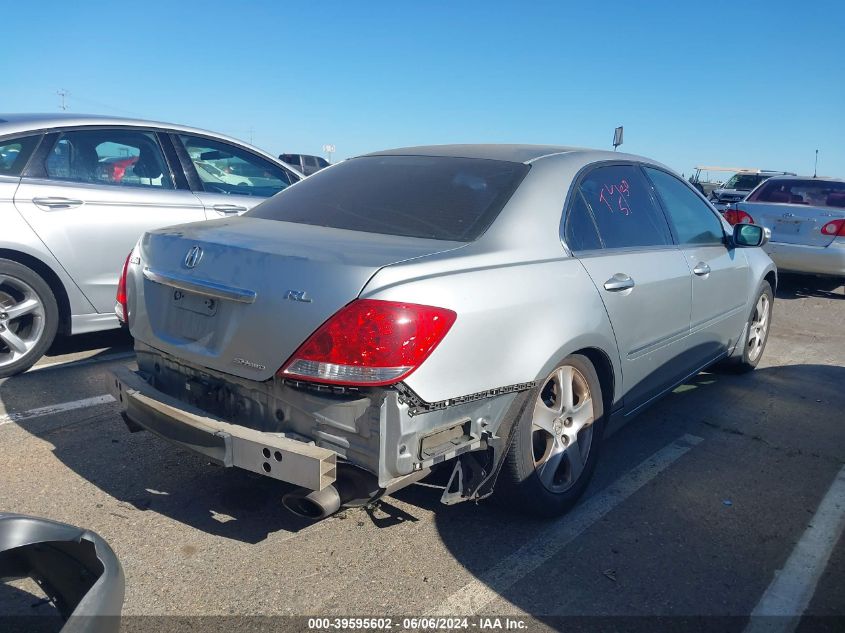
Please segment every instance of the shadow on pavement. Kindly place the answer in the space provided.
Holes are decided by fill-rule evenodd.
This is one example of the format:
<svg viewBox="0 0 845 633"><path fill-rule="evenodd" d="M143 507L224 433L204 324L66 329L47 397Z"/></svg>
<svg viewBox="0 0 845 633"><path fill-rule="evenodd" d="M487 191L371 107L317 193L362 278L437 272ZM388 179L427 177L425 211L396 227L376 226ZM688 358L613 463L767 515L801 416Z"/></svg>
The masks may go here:
<svg viewBox="0 0 845 633"><path fill-rule="evenodd" d="M121 328L109 330L72 336L58 336L44 356L50 357L78 353L93 350L102 349L103 351L91 358L123 351L133 351L133 340L127 329Z"/></svg>
<svg viewBox="0 0 845 633"><path fill-rule="evenodd" d="M207 533L249 543L258 543L275 531L296 532L313 524L283 509L280 498L293 487L281 482L238 469L215 466L201 457L172 445L149 432L130 433L113 405L107 404L99 407L57 414L45 424L45 418L20 419L14 424L51 445L52 454L71 470L113 498L91 506L93 512L103 512L128 521L142 521L134 512L154 512ZM0 400L8 410L26 410L26 393L19 387L29 376L25 374L0 382ZM42 459L34 459L30 476L47 480L54 475ZM54 424L59 415L65 417L61 426Z"/></svg>
<svg viewBox="0 0 845 633"><path fill-rule="evenodd" d="M636 616L710 614L699 630L720 630L716 616L735 616L736 630L742 630L751 609L793 543L779 549L758 535L759 526L738 523L739 509L730 514L722 496L741 494L760 501L737 500L745 511L755 502L772 506L772 517L758 511L756 520L769 522L774 535L804 525L807 508L788 495L790 487L813 487L800 477L804 463L817 458L823 462L818 468L826 487L828 471L835 472L845 457L845 438L839 413L845 408L845 368L836 366L798 365L760 368L744 376L701 372L605 440L595 476L578 507L656 452L688 432L706 440L654 480L662 492L639 491L566 546L556 551L552 542L542 545L555 551L527 576L503 582L502 561L546 530L568 519L541 520L510 513L491 499L475 506L438 507L439 491L414 486L395 495L404 501L434 510L439 537L458 562L497 594L496 604L510 603L554 628L577 623L557 620L556 616ZM788 484L763 478L757 460L778 463L784 477L792 477ZM650 616L641 622L609 621L605 624L632 630L652 630L663 625ZM691 606L673 605L674 596L695 597L699 602ZM748 559L732 560L731 547L747 553ZM702 590L683 592L680 587L701 582ZM809 436L805 441L793 441L802 425ZM596 630L597 619L587 618L585 630ZM642 508L616 514L617 509L634 505ZM729 545L716 553L723 539ZM784 502L783 514L773 509ZM731 601L744 606L732 611ZM742 580L743 572L755 580Z"/></svg>
<svg viewBox="0 0 845 633"><path fill-rule="evenodd" d="M297 532L313 524L286 511L279 502L289 485L241 470L220 468L147 432L130 434L113 407L64 426L40 431L36 421L21 420L16 424L52 445L52 453L70 469L119 502L101 510L129 519L131 511L154 512L207 533L250 543L257 543L278 530ZM736 376L706 373L696 376L606 441L589 495L597 491L656 451L685 433L701 434L721 431L758 436L761 430L742 430L747 418L759 421L761 411L765 411L767 442L787 445L794 428L786 418L796 415L793 406L799 402L806 417L816 410L845 410L845 396L840 388L845 380L845 367L802 365L759 369L751 374ZM491 501L448 508L439 504L440 490L424 486L412 486L394 495L403 502L436 511L436 524L444 543L460 563L478 576L496 560L507 554L549 522L512 515ZM393 505L389 497L370 516L375 525L387 528L418 520L414 515ZM9 409L16 410L15 377L0 385L0 397ZM479 542L494 543L497 555L491 558L489 549L478 547ZM772 398L794 404L779 408L765 403Z"/></svg>
<svg viewBox="0 0 845 633"><path fill-rule="evenodd" d="M790 274L782 273L779 277L776 299L798 299L812 297L845 300L845 287L842 280L837 278Z"/></svg>

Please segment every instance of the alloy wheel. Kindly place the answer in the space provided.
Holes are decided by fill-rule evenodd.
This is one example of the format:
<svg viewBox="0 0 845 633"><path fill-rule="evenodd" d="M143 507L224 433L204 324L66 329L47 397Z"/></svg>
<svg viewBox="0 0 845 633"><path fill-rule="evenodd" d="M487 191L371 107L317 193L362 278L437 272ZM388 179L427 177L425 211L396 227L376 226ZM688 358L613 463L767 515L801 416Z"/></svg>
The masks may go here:
<svg viewBox="0 0 845 633"><path fill-rule="evenodd" d="M751 362L755 362L761 355L766 339L770 317L770 299L766 293L762 293L759 298L752 316L747 344L747 352L748 358Z"/></svg>
<svg viewBox="0 0 845 633"><path fill-rule="evenodd" d="M44 305L40 297L30 285L15 277L0 274L0 368L7 366L20 360L35 348L43 334L46 322Z"/></svg>
<svg viewBox="0 0 845 633"><path fill-rule="evenodd" d="M566 491L576 483L584 469L592 445L594 414L593 402L589 384L581 372L571 365L564 365L556 370L548 377L535 402L532 421L532 446L535 470L544 486L551 492L558 493Z"/></svg>

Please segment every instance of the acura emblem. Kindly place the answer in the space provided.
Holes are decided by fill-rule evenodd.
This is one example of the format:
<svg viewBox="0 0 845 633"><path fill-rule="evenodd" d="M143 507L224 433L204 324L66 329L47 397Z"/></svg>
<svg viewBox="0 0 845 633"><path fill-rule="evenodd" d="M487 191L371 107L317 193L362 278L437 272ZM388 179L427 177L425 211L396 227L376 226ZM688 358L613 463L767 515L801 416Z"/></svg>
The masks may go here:
<svg viewBox="0 0 845 633"><path fill-rule="evenodd" d="M192 268L196 267L201 260L203 255L203 251L201 247L197 246L193 246L187 253L184 260L184 265L188 268L192 269Z"/></svg>

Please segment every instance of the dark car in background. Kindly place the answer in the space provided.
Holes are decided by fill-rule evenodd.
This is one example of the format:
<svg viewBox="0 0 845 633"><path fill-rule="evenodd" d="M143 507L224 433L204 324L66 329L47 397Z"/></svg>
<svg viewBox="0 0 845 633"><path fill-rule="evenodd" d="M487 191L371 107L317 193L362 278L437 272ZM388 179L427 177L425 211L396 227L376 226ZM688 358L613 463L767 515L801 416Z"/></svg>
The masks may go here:
<svg viewBox="0 0 845 633"><path fill-rule="evenodd" d="M330 165L328 161L321 157L312 155L294 154L280 154L278 159L307 176L312 174Z"/></svg>

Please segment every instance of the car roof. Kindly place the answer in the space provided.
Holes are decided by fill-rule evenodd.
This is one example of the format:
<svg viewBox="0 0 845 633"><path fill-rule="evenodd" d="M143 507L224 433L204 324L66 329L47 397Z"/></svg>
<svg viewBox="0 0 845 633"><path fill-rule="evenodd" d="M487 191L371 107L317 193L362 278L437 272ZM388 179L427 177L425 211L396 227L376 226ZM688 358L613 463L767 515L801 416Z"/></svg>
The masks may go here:
<svg viewBox="0 0 845 633"><path fill-rule="evenodd" d="M808 176L786 175L777 175L779 176L774 176L768 179L767 182L773 181L786 180L791 181L798 180L813 181L832 182L845 183L845 179L833 177L819 176Z"/></svg>
<svg viewBox="0 0 845 633"><path fill-rule="evenodd" d="M46 131L57 127L112 126L158 128L213 137L233 142L251 149L278 162L278 158L266 152L239 139L215 132L198 128L182 125L148 120L100 115L65 113L20 113L8 114L0 113L0 136L11 134Z"/></svg>
<svg viewBox="0 0 845 633"><path fill-rule="evenodd" d="M576 155L586 163L607 160L632 160L656 164L660 164L655 161L639 156L610 151L568 146L519 144L450 144L446 145L415 146L379 151L364 156L388 156L392 155L436 156L498 160L523 163L528 164L543 158L565 154Z"/></svg>

